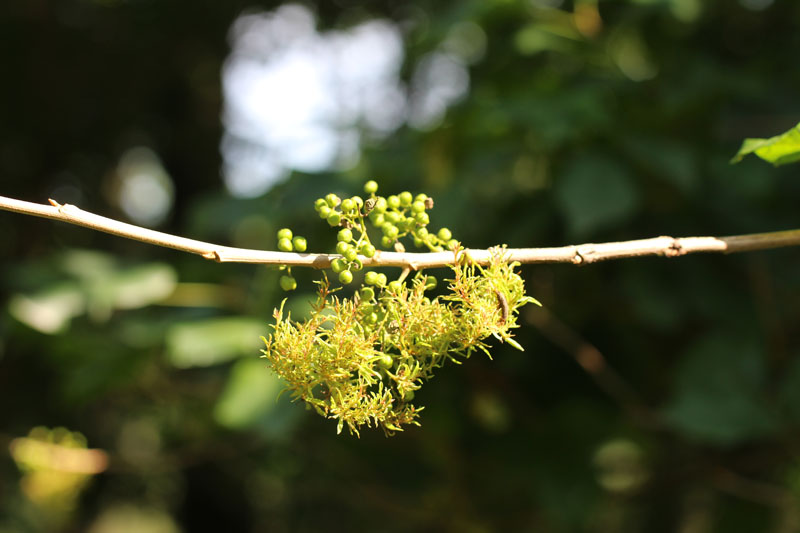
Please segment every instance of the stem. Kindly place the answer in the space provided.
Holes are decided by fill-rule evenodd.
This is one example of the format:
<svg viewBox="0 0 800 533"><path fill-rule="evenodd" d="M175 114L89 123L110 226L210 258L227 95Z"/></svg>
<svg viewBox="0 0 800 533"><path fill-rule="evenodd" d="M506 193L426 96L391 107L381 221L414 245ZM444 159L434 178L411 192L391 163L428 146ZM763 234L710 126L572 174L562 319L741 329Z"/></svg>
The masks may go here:
<svg viewBox="0 0 800 533"><path fill-rule="evenodd" d="M525 264L538 263L566 263L582 265L608 260L646 256L676 257L694 253L734 253L800 245L800 229L776 232L722 237L689 237L677 238L666 236L638 240L602 243L591 243L548 248L506 249L507 260ZM324 254L279 252L228 247L172 235L121 222L84 211L75 206L50 200L51 205L38 204L0 196L0 209L30 215L61 221L151 244L193 253L218 262L252 263L327 268L339 254ZM451 251L426 253L377 252L373 258L359 256L365 266L394 266L415 270L453 265L464 253L480 265L489 264L493 251L464 249L457 258Z"/></svg>

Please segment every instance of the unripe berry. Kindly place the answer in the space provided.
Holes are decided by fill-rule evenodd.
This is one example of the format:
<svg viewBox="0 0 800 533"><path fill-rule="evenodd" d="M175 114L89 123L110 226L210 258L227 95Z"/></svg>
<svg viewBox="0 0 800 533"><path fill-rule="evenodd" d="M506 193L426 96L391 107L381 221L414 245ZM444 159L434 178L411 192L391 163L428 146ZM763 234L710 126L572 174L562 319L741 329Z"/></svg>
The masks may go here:
<svg viewBox="0 0 800 533"><path fill-rule="evenodd" d="M346 228L341 230L340 230L337 235L337 239L338 241L347 243L351 241L353 236L351 230Z"/></svg>
<svg viewBox="0 0 800 533"><path fill-rule="evenodd" d="M360 250L361 255L362 255L368 258L372 258L374 255L376 250L374 246L369 243L365 243L361 245Z"/></svg>
<svg viewBox="0 0 800 533"><path fill-rule="evenodd" d="M279 240L284 238L287 239L291 240L293 236L291 229L287 228L282 228L284 229L280 229L277 233L277 237Z"/></svg>
<svg viewBox="0 0 800 533"><path fill-rule="evenodd" d="M336 246L336 252L339 254L344 255L346 251L350 248L350 245L345 242L339 241Z"/></svg>
<svg viewBox="0 0 800 533"><path fill-rule="evenodd" d="M354 211L356 207L356 205L354 201L350 199L344 199L341 203L341 208L343 212L348 213Z"/></svg>
<svg viewBox="0 0 800 533"><path fill-rule="evenodd" d="M344 252L344 256L347 261L351 262L355 260L357 258L357 254L356 250L352 247L348 247L348 249Z"/></svg>
<svg viewBox="0 0 800 533"><path fill-rule="evenodd" d="M417 213L421 213L425 211L425 207L424 202L420 201L416 201L412 204L411 208L412 212Z"/></svg>
<svg viewBox="0 0 800 533"><path fill-rule="evenodd" d="M366 284L370 285L374 285L378 284L379 276L378 272L372 271L368 271L365 275L364 280Z"/></svg>
<svg viewBox="0 0 800 533"><path fill-rule="evenodd" d="M413 197L411 193L407 191L403 191L399 196L400 205L404 207L410 206L413 200Z"/></svg>
<svg viewBox="0 0 800 533"><path fill-rule="evenodd" d="M387 205L392 208L396 208L400 207L400 201L399 197L395 195L392 195L387 198Z"/></svg>
<svg viewBox="0 0 800 533"><path fill-rule="evenodd" d="M321 198L320 198L315 201L314 207L315 206L315 211L319 211L323 206L327 206L327 203L325 199Z"/></svg>
<svg viewBox="0 0 800 533"><path fill-rule="evenodd" d="M282 275L279 281L281 287L285 291L291 291L296 289L297 285L296 281L293 277L286 275Z"/></svg>
<svg viewBox="0 0 800 533"><path fill-rule="evenodd" d="M372 288L368 287L363 287L360 292L361 296L362 299L368 301L373 299L374 297L374 291Z"/></svg>
<svg viewBox="0 0 800 533"><path fill-rule="evenodd" d="M396 293L400 291L402 286L401 282L397 280L392 280L394 281L389 282L388 287L389 290Z"/></svg>
<svg viewBox="0 0 800 533"><path fill-rule="evenodd" d="M331 208L326 204L321 207L318 211L320 218L325 219L333 212Z"/></svg>
<svg viewBox="0 0 800 533"><path fill-rule="evenodd" d="M378 361L380 366L384 368L384 369L388 369L392 368L393 364L393 359L390 355L386 354L385 354L380 357Z"/></svg>
<svg viewBox="0 0 800 533"><path fill-rule="evenodd" d="M292 241L293 248L298 252L305 252L307 248L307 242L305 238L300 236L295 236Z"/></svg>
<svg viewBox="0 0 800 533"><path fill-rule="evenodd" d="M374 193L378 190L378 186L377 182L373 180L370 180L365 183L364 188L365 193L369 194L373 194Z"/></svg>
<svg viewBox="0 0 800 533"><path fill-rule="evenodd" d="M385 248L387 248L392 247L391 246L394 241L395 240L387 236L383 236L381 239L381 245Z"/></svg>
<svg viewBox="0 0 800 533"><path fill-rule="evenodd" d="M330 193L326 195L325 199L328 205L332 208L337 206L341 201L339 197L335 194L334 193Z"/></svg>
<svg viewBox="0 0 800 533"><path fill-rule="evenodd" d="M292 251L292 241L288 238L281 238L278 242L278 248L279 250L284 252L288 252Z"/></svg>
<svg viewBox="0 0 800 533"><path fill-rule="evenodd" d="M385 274L381 273L379 273L376 285L380 287L384 287L385 286L387 282L387 278Z"/></svg>
<svg viewBox="0 0 800 533"><path fill-rule="evenodd" d="M341 272L340 272L338 277L339 281L343 284L347 284L351 283L353 279L353 275L350 271L346 270L345 270Z"/></svg>
<svg viewBox="0 0 800 533"><path fill-rule="evenodd" d="M428 214L424 212L420 212L415 215L415 219L419 224L423 225L427 225L430 221L429 215Z"/></svg>
<svg viewBox="0 0 800 533"><path fill-rule="evenodd" d="M346 261L341 258L337 258L332 261L331 266L334 273L340 273L346 269L347 265Z"/></svg>
<svg viewBox="0 0 800 533"><path fill-rule="evenodd" d="M437 236L443 241L448 241L452 238L452 234L450 230L448 228L444 227L439 230Z"/></svg>
<svg viewBox="0 0 800 533"><path fill-rule="evenodd" d="M338 226L341 221L341 217L338 213L334 212L330 212L332 213L327 217L327 221L330 226Z"/></svg>

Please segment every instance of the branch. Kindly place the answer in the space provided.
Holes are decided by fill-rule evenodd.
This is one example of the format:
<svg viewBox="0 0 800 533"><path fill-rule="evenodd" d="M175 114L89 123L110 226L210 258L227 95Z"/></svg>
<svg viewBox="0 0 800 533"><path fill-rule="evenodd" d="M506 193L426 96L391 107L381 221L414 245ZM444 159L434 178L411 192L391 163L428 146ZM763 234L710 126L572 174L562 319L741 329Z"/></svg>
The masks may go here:
<svg viewBox="0 0 800 533"><path fill-rule="evenodd" d="M776 232L722 237L692 237L676 238L665 236L638 240L544 248L507 249L508 260L525 264L538 263L567 263L582 265L608 260L644 256L676 257L694 253L734 253L800 245L800 229ZM223 246L172 235L121 222L84 211L73 205L59 203L51 199L51 205L38 204L0 196L0 209L61 221L151 244L196 254L214 261L301 266L326 268L340 255L265 251ZM377 251L373 258L360 257L365 266L394 266L415 270L452 265L459 259L451 252L424 253L386 252ZM467 250L462 251L479 264L487 264L491 258L491 250Z"/></svg>

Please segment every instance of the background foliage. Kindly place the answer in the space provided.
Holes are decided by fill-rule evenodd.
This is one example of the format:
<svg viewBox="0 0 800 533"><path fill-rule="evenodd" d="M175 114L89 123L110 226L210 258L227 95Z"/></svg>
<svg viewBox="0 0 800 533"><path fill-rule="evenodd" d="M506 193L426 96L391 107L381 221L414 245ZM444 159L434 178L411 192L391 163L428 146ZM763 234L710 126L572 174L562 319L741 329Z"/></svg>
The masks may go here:
<svg viewBox="0 0 800 533"><path fill-rule="evenodd" d="M797 248L733 256L629 260L578 268L564 265L523 267L529 292L545 305L523 313L518 338L526 353L496 345L493 362L476 356L462 366L445 368L421 393L422 425L388 440L379 432L336 437L334 425L277 396L281 386L258 358L259 340L280 297L277 271L246 265L224 265L60 224L0 212L2 312L0 318L0 440L0 531L535 531L793 531L800 528L800 273ZM319 31L344 30L371 19L394 21L401 27L405 54L400 75L410 84L418 65L465 27L471 31L462 61L469 75L469 90L437 120L362 139L361 158L339 170L295 173L260 197L233 198L220 180L223 95L220 75L229 50L228 31L238 14L278 8L271 2L77 0L62 2L6 2L0 7L1 61L0 179L2 195L40 202L50 197L123 220L119 189L130 148L145 146L174 189L174 203L157 227L171 233L228 244L272 249L275 229L291 224L318 252L333 243L333 234L314 217L312 199L328 191L353 195L366 179L378 178L383 191L421 190L435 197L434 225L448 225L469 247L529 247L666 235L731 234L797 228L797 166L775 168L754 158L728 165L744 137L770 138L796 125L800 116L799 6L796 2L761 0L515 1L312 3ZM88 481L12 458L8 444L39 426L66 427L87 439L39 430L33 436L107 451L108 468ZM297 272L301 288L286 305L301 313L310 297L312 272ZM30 487L63 487L49 495Z"/></svg>

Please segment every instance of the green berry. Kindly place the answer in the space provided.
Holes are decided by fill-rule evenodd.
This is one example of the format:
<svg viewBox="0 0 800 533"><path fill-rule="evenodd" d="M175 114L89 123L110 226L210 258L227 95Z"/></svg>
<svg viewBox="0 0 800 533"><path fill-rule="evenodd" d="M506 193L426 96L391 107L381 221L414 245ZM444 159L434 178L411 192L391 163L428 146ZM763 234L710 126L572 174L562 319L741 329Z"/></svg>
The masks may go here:
<svg viewBox="0 0 800 533"><path fill-rule="evenodd" d="M376 285L380 287L384 287L387 283L387 278L385 274L379 272L376 284Z"/></svg>
<svg viewBox="0 0 800 533"><path fill-rule="evenodd" d="M387 202L388 206L395 209L400 207L400 200L398 196L396 195L392 195L388 197Z"/></svg>
<svg viewBox="0 0 800 533"><path fill-rule="evenodd" d="M400 213L393 211L392 211L385 214L384 217L387 222L394 224L398 223L400 221L401 217Z"/></svg>
<svg viewBox="0 0 800 533"><path fill-rule="evenodd" d="M325 219L333 212L331 208L326 204L326 205L322 206L318 211L320 218Z"/></svg>
<svg viewBox="0 0 800 533"><path fill-rule="evenodd" d="M348 262L350 262L354 261L357 257L357 252L353 247L349 247L343 254L345 258Z"/></svg>
<svg viewBox="0 0 800 533"><path fill-rule="evenodd" d="M373 211L370 215L370 219L372 220L373 224L376 228L379 228L384 225L385 221L385 217L384 214Z"/></svg>
<svg viewBox="0 0 800 533"><path fill-rule="evenodd" d="M381 239L381 245L385 248L390 248L393 243L394 241L395 240L387 236L383 236Z"/></svg>
<svg viewBox="0 0 800 533"><path fill-rule="evenodd" d="M382 230L383 234L393 240L399 233L399 229L395 226L391 224L387 223L382 226L381 230Z"/></svg>
<svg viewBox="0 0 800 533"><path fill-rule="evenodd" d="M420 212L415 215L415 219L419 224L423 225L427 225L430 221L429 215L428 214L424 212Z"/></svg>
<svg viewBox="0 0 800 533"><path fill-rule="evenodd" d="M350 229L345 228L345 229L340 230L337 235L337 239L338 241L347 243L351 241L353 237L352 232Z"/></svg>
<svg viewBox="0 0 800 533"><path fill-rule="evenodd" d="M373 271L368 271L365 275L364 280L366 284L371 285L378 285L379 275L377 272Z"/></svg>
<svg viewBox="0 0 800 533"><path fill-rule="evenodd" d="M292 245L292 241L288 238L281 238L278 242L278 248L280 251L287 252L291 252L293 248Z"/></svg>
<svg viewBox="0 0 800 533"><path fill-rule="evenodd" d="M351 269L354 271L360 271L363 267L363 262L357 257L351 261Z"/></svg>
<svg viewBox="0 0 800 533"><path fill-rule="evenodd" d="M307 248L307 242L305 238L300 236L295 236L292 241L293 248L299 252L305 252Z"/></svg>
<svg viewBox="0 0 800 533"><path fill-rule="evenodd" d="M347 263L341 258L337 258L332 261L331 266L334 273L340 273L347 268Z"/></svg>
<svg viewBox="0 0 800 533"><path fill-rule="evenodd" d="M378 360L380 366L386 369L388 369L392 368L393 364L393 359L390 355L386 354L383 354Z"/></svg>
<svg viewBox="0 0 800 533"><path fill-rule="evenodd" d="M375 205L373 210L378 213L382 213L386 211L387 207L387 203L386 199L382 197L378 197L378 198Z"/></svg>
<svg viewBox="0 0 800 533"><path fill-rule="evenodd" d="M325 199L328 205L332 208L336 207L341 201L339 197L335 194L334 193L330 193L326 195Z"/></svg>
<svg viewBox="0 0 800 533"><path fill-rule="evenodd" d="M372 258L374 255L376 250L374 246L369 243L365 243L361 245L360 250L361 255L362 255L368 258Z"/></svg>
<svg viewBox="0 0 800 533"><path fill-rule="evenodd" d="M425 281L425 287L427 291L436 287L438 282L436 277L432 276L427 276L426 280Z"/></svg>
<svg viewBox="0 0 800 533"><path fill-rule="evenodd" d="M291 229L287 228L283 228L278 231L277 236L278 239L286 239L291 240L293 236Z"/></svg>
<svg viewBox="0 0 800 533"><path fill-rule="evenodd" d="M368 301L373 299L374 297L374 290L370 287L363 287L360 292L361 296L362 299Z"/></svg>
<svg viewBox="0 0 800 533"><path fill-rule="evenodd" d="M421 213L425 211L425 207L424 202L420 201L416 201L412 204L411 208L412 212L417 213Z"/></svg>
<svg viewBox="0 0 800 533"><path fill-rule="evenodd" d="M378 320L378 316L376 313L372 312L373 313L369 313L365 318L365 321L369 324L375 324Z"/></svg>
<svg viewBox="0 0 800 533"><path fill-rule="evenodd" d="M419 201L424 203L427 198L428 198L426 194L424 193L420 193L415 197L415 201Z"/></svg>
<svg viewBox="0 0 800 533"><path fill-rule="evenodd" d="M392 280L394 281L389 282L388 287L389 290L396 293L400 291L402 286L401 282L397 280Z"/></svg>
<svg viewBox="0 0 800 533"><path fill-rule="evenodd" d="M343 270L345 271L340 272L338 277L339 281L343 284L348 284L352 282L353 278L353 274L348 270Z"/></svg>
<svg viewBox="0 0 800 533"><path fill-rule="evenodd" d="M445 227L440 229L437 234L440 240L444 241L448 241L452 238L452 234L450 230L449 229Z"/></svg>
<svg viewBox="0 0 800 533"><path fill-rule="evenodd" d="M407 191L403 191L399 196L400 205L404 207L406 207L412 204L413 198L412 194L411 193Z"/></svg>
<svg viewBox="0 0 800 533"><path fill-rule="evenodd" d="M338 226L341 221L341 217L338 213L334 212L332 212L326 219L329 225L333 227L334 226Z"/></svg>
<svg viewBox="0 0 800 533"><path fill-rule="evenodd" d="M364 192L368 194L373 194L378 190L378 186L377 182L373 180L370 180L365 183L364 188Z"/></svg>
<svg viewBox="0 0 800 533"><path fill-rule="evenodd" d="M415 236L413 241L415 246L419 248L420 248L424 245L424 241Z"/></svg>
<svg viewBox="0 0 800 533"><path fill-rule="evenodd" d="M350 248L350 245L345 242L339 241L336 246L336 252L339 254L344 255L346 251Z"/></svg>
<svg viewBox="0 0 800 533"><path fill-rule="evenodd" d="M351 199L344 199L341 203L341 208L343 212L348 213L353 211L356 209L356 205L354 201Z"/></svg>
<svg viewBox="0 0 800 533"><path fill-rule="evenodd" d="M413 390L407 390L409 391L405 391L405 392L402 399L404 402L408 402L413 400L415 396L415 394Z"/></svg>
<svg viewBox="0 0 800 533"><path fill-rule="evenodd" d="M363 207L364 203L364 200L359 196L353 196L351 199L357 206L359 209Z"/></svg>
<svg viewBox="0 0 800 533"><path fill-rule="evenodd" d="M314 206L316 211L319 211L323 206L327 206L327 203L325 199L321 198L320 198L315 201L315 202Z"/></svg>
<svg viewBox="0 0 800 533"><path fill-rule="evenodd" d="M447 242L447 248L453 250L457 247L459 243L458 242L456 239L452 239Z"/></svg>
<svg viewBox="0 0 800 533"><path fill-rule="evenodd" d="M424 240L428 235L429 233L427 229L423 227L416 230L416 234L419 238Z"/></svg>
<svg viewBox="0 0 800 533"><path fill-rule="evenodd" d="M282 275L279 280L280 286L284 291L291 291L296 289L297 285L296 280L292 277L288 275Z"/></svg>

